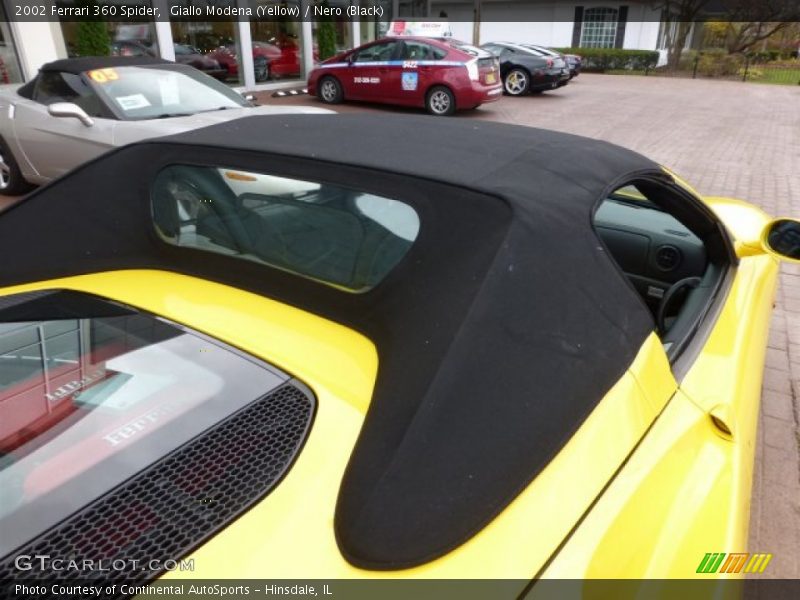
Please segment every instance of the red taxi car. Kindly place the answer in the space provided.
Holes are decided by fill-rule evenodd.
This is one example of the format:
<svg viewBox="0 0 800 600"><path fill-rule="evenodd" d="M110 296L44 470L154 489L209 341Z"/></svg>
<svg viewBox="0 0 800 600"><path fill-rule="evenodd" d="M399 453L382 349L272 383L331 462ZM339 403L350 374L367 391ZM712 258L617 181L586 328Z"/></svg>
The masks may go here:
<svg viewBox="0 0 800 600"><path fill-rule="evenodd" d="M382 39L340 54L325 61L311 72L308 82L308 93L319 97L323 102L332 104L347 100L356 100L425 107L433 115L451 115L458 109L470 109L501 98L502 92L498 62L491 53L455 40L444 38L403 37Z"/></svg>

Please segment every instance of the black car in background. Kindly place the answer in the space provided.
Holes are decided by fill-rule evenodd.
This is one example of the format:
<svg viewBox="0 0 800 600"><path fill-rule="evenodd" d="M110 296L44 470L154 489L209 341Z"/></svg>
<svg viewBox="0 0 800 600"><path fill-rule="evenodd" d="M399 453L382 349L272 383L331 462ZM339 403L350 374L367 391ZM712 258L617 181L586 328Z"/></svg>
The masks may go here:
<svg viewBox="0 0 800 600"><path fill-rule="evenodd" d="M481 46L499 59L501 76L505 93L514 96L521 96L531 92L536 93L560 87L567 84L570 78L570 73L566 61L563 57L544 55L522 45L504 42L490 42Z"/></svg>
<svg viewBox="0 0 800 600"><path fill-rule="evenodd" d="M524 47L532 50L545 56L554 56L564 58L570 71L570 79L574 78L580 73L582 65L582 57L574 54L564 54L552 49L537 45L531 44L520 44Z"/></svg>

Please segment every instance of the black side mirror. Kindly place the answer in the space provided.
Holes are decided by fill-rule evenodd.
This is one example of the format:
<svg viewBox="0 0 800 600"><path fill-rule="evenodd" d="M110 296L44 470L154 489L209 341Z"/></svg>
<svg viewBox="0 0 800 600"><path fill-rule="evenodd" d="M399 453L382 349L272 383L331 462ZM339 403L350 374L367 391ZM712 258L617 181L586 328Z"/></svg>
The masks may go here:
<svg viewBox="0 0 800 600"><path fill-rule="evenodd" d="M778 218L767 224L763 231L761 241L765 251L780 258L800 262L800 221L788 218Z"/></svg>

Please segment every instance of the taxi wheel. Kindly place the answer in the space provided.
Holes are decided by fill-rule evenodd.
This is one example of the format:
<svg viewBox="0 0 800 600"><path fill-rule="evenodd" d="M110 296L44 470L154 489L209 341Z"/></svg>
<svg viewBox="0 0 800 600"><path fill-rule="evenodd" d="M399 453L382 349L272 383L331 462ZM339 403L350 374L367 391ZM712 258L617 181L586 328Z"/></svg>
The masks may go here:
<svg viewBox="0 0 800 600"><path fill-rule="evenodd" d="M327 76L320 81L318 87L318 97L322 102L330 104L337 104L342 102L343 98L343 91L340 82L335 78L331 76Z"/></svg>
<svg viewBox="0 0 800 600"><path fill-rule="evenodd" d="M515 68L508 72L504 80L504 89L506 93L512 96L522 96L529 92L530 84L530 75L524 70Z"/></svg>
<svg viewBox="0 0 800 600"><path fill-rule="evenodd" d="M448 116L454 114L456 107L456 103L455 98L451 90L443 86L436 86L429 91L426 98L426 107L429 113L436 116Z"/></svg>

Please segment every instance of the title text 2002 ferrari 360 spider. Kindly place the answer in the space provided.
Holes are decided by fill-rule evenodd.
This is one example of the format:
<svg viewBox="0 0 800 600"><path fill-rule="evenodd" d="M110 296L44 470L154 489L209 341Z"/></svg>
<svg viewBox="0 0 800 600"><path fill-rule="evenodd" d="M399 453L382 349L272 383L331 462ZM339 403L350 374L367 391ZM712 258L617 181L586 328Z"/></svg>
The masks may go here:
<svg viewBox="0 0 800 600"><path fill-rule="evenodd" d="M17 556L160 560L194 557L197 577L374 577L377 570L405 577L693 577L705 552L746 550L759 391L779 256L800 257L800 223L769 217L743 201L700 197L677 177L644 157L603 142L552 132L485 123L435 122L412 117L294 116L243 119L115 150L32 195L0 216L0 275L0 512L1 577L44 577L40 568L20 571ZM148 579L161 575L155 567L121 575Z"/></svg>

